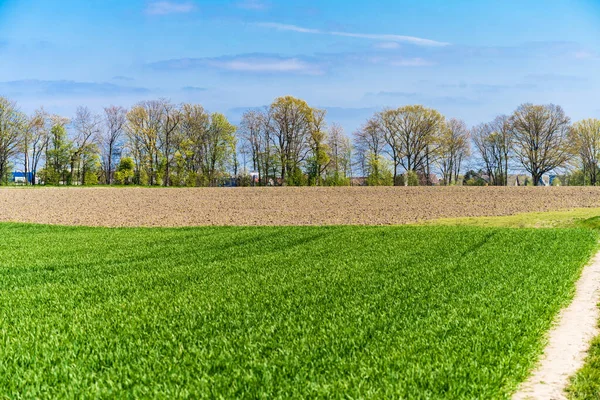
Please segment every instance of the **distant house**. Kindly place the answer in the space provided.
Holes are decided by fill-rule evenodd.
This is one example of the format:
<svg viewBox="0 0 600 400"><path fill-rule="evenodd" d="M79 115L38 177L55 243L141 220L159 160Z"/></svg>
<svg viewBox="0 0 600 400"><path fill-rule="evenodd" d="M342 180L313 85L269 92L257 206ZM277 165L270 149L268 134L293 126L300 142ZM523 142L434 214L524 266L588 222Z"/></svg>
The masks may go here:
<svg viewBox="0 0 600 400"><path fill-rule="evenodd" d="M532 184L532 178L528 175L524 175L522 174L518 175L514 174L508 176L508 186L526 186ZM538 186L552 186L555 182L556 179L560 179L555 175L543 175L538 183Z"/></svg>
<svg viewBox="0 0 600 400"><path fill-rule="evenodd" d="M540 180L540 186L552 186L554 185L556 180L559 180L556 182L560 183L559 178L557 175L543 175L541 179Z"/></svg>
<svg viewBox="0 0 600 400"><path fill-rule="evenodd" d="M11 173L11 182L15 184L24 184L33 182L34 174L33 172L28 172L26 173L22 171L16 171Z"/></svg>
<svg viewBox="0 0 600 400"><path fill-rule="evenodd" d="M439 177L435 174L431 173L430 175L429 173L429 180L427 179L427 175L425 174L419 173L418 175L419 179L419 183L421 186L425 186L429 185L436 186L440 184L440 182Z"/></svg>
<svg viewBox="0 0 600 400"><path fill-rule="evenodd" d="M367 184L367 178L365 177L352 177L350 180L350 185L353 186L366 186Z"/></svg>
<svg viewBox="0 0 600 400"><path fill-rule="evenodd" d="M507 186L526 186L530 179L527 175L521 175L513 174L508 176L507 182Z"/></svg>

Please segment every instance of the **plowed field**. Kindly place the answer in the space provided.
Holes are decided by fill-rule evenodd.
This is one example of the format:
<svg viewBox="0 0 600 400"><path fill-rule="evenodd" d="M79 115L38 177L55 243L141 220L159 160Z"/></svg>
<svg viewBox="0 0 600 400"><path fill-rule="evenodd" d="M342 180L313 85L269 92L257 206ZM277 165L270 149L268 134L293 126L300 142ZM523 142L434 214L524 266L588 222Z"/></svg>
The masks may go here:
<svg viewBox="0 0 600 400"><path fill-rule="evenodd" d="M373 225L403 224L440 218L507 215L525 212L559 210L581 207L600 207L600 188L554 187L510 187L506 188L484 187L375 187L309 188L276 187L272 188L174 188L163 189L135 188L38 188L32 189L10 188L0 190L0 221L69 225L106 226L168 226L241 225Z"/></svg>

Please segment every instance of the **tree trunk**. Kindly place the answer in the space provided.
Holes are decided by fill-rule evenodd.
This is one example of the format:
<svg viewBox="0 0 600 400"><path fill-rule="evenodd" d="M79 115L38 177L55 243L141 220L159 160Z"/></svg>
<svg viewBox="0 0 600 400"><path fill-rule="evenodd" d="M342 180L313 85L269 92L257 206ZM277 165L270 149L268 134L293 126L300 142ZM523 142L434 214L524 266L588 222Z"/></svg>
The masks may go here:
<svg viewBox="0 0 600 400"><path fill-rule="evenodd" d="M112 185L112 161L113 147L113 143L111 142L109 146L108 165L106 180L108 184L108 185Z"/></svg>

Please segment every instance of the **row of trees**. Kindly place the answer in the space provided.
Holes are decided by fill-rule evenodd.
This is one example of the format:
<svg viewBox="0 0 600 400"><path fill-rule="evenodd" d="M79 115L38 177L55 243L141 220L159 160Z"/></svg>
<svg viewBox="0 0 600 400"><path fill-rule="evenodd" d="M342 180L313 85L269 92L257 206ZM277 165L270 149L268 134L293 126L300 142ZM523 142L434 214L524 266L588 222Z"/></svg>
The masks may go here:
<svg viewBox="0 0 600 400"><path fill-rule="evenodd" d="M199 105L185 104L178 106L166 100L141 102L129 110L114 106L105 108L102 115L95 114L85 107L79 107L73 120L46 113L42 108L29 117L19 111L13 102L0 98L0 177L6 178L11 163L17 167L22 166L27 184L36 184L37 175L47 184L126 184L131 183L147 185L214 185L232 169L237 175L236 138L236 128L220 113L208 113Z"/></svg>
<svg viewBox="0 0 600 400"><path fill-rule="evenodd" d="M374 114L350 139L338 124L327 125L325 110L311 107L303 100L287 96L276 99L269 107L246 111L238 127L231 124L223 114L207 112L202 106L193 104L175 104L165 99L141 102L129 109L111 105L98 115L85 107L79 107L72 119L50 114L41 109L28 116L22 113L14 102L0 97L0 180L7 181L10 170L23 170L26 183L34 185L38 177L46 184L128 184L178 186L216 186L235 179L239 185L349 185L353 174L365 177L367 185L430 185L437 175L443 185L464 184L464 169L470 169L466 176L491 185L507 185L510 171L528 171L535 185L541 181L542 175L564 169L577 170L584 184L597 185L600 156L600 121L592 119L573 124L560 106L523 104L510 116L499 116L492 121L469 128L462 120L446 118L435 110L418 105L383 110Z"/></svg>
<svg viewBox="0 0 600 400"><path fill-rule="evenodd" d="M430 183L431 170L439 171L443 185L460 183L460 173L466 160L473 169L467 173L476 181L499 186L507 185L510 171L527 171L534 185L541 184L544 174L571 171L582 172L583 182L576 183L597 185L600 151L600 120L588 119L573 124L560 106L523 104L511 115L502 115L489 122L468 129L463 121L455 119L447 120L437 111L420 106L411 106L381 111L369 120L355 136L355 141L364 174L370 177L377 175L376 181L385 180L386 168L382 176L381 166L389 160L394 184L410 184L411 173L425 177L425 183ZM398 180L398 170L404 173Z"/></svg>
<svg viewBox="0 0 600 400"><path fill-rule="evenodd" d="M244 156L248 155L251 161L252 169L257 172L259 182L265 185L271 183L285 185L349 185L352 172L352 148L350 140L339 125L333 124L328 129L325 118L326 114L324 110L310 107L305 101L288 96L274 100L271 106L261 110L250 110L243 115L239 131L241 142L240 152Z"/></svg>

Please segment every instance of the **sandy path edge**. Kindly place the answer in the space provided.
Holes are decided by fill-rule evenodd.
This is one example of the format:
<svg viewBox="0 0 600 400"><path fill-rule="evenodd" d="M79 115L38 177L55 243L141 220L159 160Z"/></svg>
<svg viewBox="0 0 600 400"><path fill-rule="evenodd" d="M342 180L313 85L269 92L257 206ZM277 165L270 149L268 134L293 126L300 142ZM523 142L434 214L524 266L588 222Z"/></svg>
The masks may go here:
<svg viewBox="0 0 600 400"><path fill-rule="evenodd" d="M567 399L565 390L569 383L569 378L575 374L583 365L592 339L599 334L598 321L600 314L598 306L600 299L600 250L583 270L580 278L577 282L575 295L571 303L560 312L555 324L548 334L548 343L540 360L534 371L513 396L513 400L536 399L552 400Z"/></svg>

